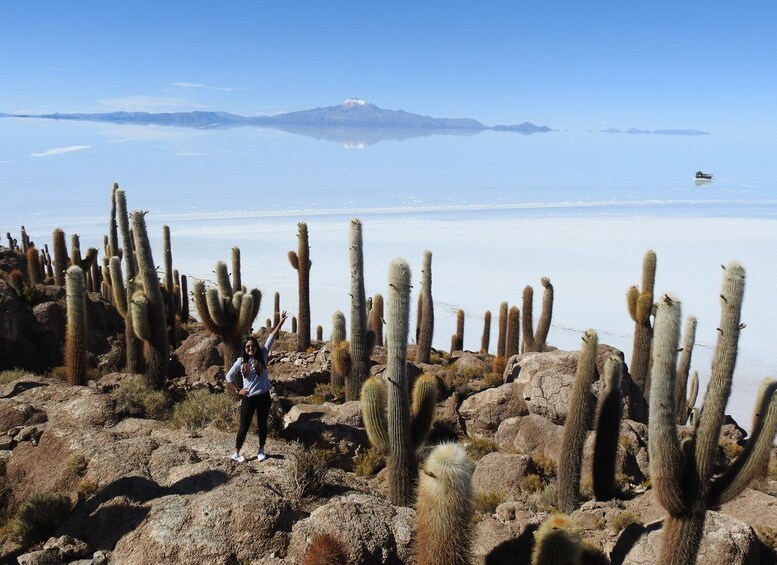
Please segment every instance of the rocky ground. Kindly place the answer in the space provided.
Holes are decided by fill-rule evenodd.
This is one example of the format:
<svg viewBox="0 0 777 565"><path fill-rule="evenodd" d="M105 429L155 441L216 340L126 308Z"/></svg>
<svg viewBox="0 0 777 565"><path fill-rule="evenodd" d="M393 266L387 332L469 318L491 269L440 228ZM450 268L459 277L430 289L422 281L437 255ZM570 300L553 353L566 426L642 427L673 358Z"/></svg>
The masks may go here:
<svg viewBox="0 0 777 565"><path fill-rule="evenodd" d="M94 379L86 386L68 386L55 369L40 377L40 369L61 365L61 339L64 334L64 295L54 287L46 288L31 302L21 299L0 279L0 368L29 365L36 370L0 371L0 490L5 525L0 530L0 560L11 563L97 563L299 564L317 533L333 533L345 544L353 564L413 564L416 510L387 503L381 461L371 461L358 402L344 402L328 386L330 377L329 344L317 341L310 352L294 353L295 335L283 333L271 357L270 370L276 393L268 460L260 463L252 456L242 465L231 460L236 400L224 393L223 366L217 339L193 324L186 324L183 342L173 356L169 386L160 405L149 404L141 377L120 372L121 320L99 294L90 295L91 348ZM495 375L491 358L471 353L436 354L433 365L407 364L411 380L423 373L437 376L439 392L437 415L429 443L453 439L465 445L476 464L473 479L477 513L472 525L475 564L527 563L536 527L555 510L555 468L578 352L548 351L515 356ZM584 540L601 555L595 563L654 564L664 511L654 500L649 485L645 412L628 377L621 382L625 418L621 424L617 474L624 494L620 501L587 501L570 516L581 525ZM777 534L777 484L772 453L773 475L708 517L699 563L762 564L777 562L773 548ZM66 506L57 528L39 540L19 542L19 510L41 493L62 495ZM304 453L315 454L326 469L322 484L302 489ZM176 408L201 397L225 401L207 406L208 422L176 414ZM745 433L732 421L723 428L721 458L736 453ZM385 371L385 351L379 347L373 352L373 375ZM599 349L599 366L609 354L622 354L603 344ZM244 452L255 450L256 436L250 434ZM581 483L584 493L591 488L588 470ZM591 394L602 394L598 380ZM590 469L590 448L583 468Z"/></svg>

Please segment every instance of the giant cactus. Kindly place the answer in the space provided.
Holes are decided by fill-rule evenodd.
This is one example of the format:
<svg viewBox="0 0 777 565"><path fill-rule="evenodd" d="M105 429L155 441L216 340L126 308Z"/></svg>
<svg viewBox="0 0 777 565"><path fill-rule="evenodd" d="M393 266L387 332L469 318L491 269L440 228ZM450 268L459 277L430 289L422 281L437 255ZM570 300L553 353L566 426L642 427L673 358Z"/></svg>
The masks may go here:
<svg viewBox="0 0 777 565"><path fill-rule="evenodd" d="M523 338L522 352L530 352L543 351L545 347L551 323L554 297L554 290L549 278L543 277L540 282L544 288L543 295L542 308L536 331L534 331L533 324L533 288L530 286L525 287L522 299L523 315L523 324L522 328Z"/></svg>
<svg viewBox="0 0 777 565"><path fill-rule="evenodd" d="M508 321L508 303L503 301L500 305L498 323L497 350L497 357L504 357L506 350L507 331Z"/></svg>
<svg viewBox="0 0 777 565"><path fill-rule="evenodd" d="M563 511L568 513L576 509L580 501L580 491L579 487L582 469L583 450L588 431L591 426L591 420L593 409L593 399L591 388L597 374L596 363L598 337L595 331L588 329L582 339L582 347L578 357L576 374L563 433L560 453L565 454L560 459L558 468L557 493L558 507Z"/></svg>
<svg viewBox="0 0 777 565"><path fill-rule="evenodd" d="M224 367L226 372L242 352L240 340L242 336L250 332L251 326L259 311L261 300L261 293L257 288L249 292L241 291L233 293L229 280L226 264L220 261L216 263L217 287L213 288L206 288L205 283L200 280L196 281L193 286L193 297L196 309L204 326L207 330L221 338L224 348Z"/></svg>
<svg viewBox="0 0 777 565"><path fill-rule="evenodd" d="M170 352L166 320L165 305L147 232L145 220L145 212L137 210L132 213L131 218L138 270L136 277L136 286L128 305L131 312L133 328L137 337L143 340L143 351L146 378L153 387L160 389L166 385L169 356Z"/></svg>
<svg viewBox="0 0 777 565"><path fill-rule="evenodd" d="M484 322L483 333L481 339L481 344L480 353L483 355L487 355L488 353L490 342L491 320L491 312L487 309L484 315Z"/></svg>
<svg viewBox="0 0 777 565"><path fill-rule="evenodd" d="M298 225L298 252L289 251L288 255L291 265L298 273L299 317L297 340L297 351L306 351L310 347L311 337L310 292L310 268L312 264L309 258L309 244L307 224L301 221Z"/></svg>
<svg viewBox="0 0 777 565"><path fill-rule="evenodd" d="M656 255L654 251L648 250L643 258L642 285L641 291L637 286L632 286L627 293L627 304L630 315L635 323L633 343L633 350L630 365L630 374L633 381L641 390L645 400L649 400L650 390L650 374L651 346L653 338L653 329L650 318L653 310L656 267Z"/></svg>
<svg viewBox="0 0 777 565"><path fill-rule="evenodd" d="M417 340L417 346L416 363L429 363L431 355L434 327L434 308L432 294L432 252L426 249L423 254L421 292L419 296L420 310L420 325L419 334Z"/></svg>
<svg viewBox="0 0 777 565"><path fill-rule="evenodd" d="M387 365L385 383L372 378L365 382L361 393L362 409L369 438L375 447L387 455L389 498L396 505L408 505L412 499L417 469L416 449L424 442L432 421L436 399L436 382L429 377L420 377L413 388L413 414L411 410L407 378L407 345L409 329L410 269L405 260L395 260L390 267L387 306Z"/></svg>
<svg viewBox="0 0 777 565"><path fill-rule="evenodd" d="M65 358L66 379L70 385L85 385L87 380L87 326L86 303L84 276L82 269L77 266L70 266L66 272L66 312L67 316Z"/></svg>
<svg viewBox="0 0 777 565"><path fill-rule="evenodd" d="M362 225L359 219L352 219L349 236L351 281L351 335L350 346L351 366L350 371L345 380L345 388L346 400L355 400L359 398L362 385L369 375L369 361L371 350L374 345L374 333L367 330L366 301L364 283L363 254Z"/></svg>
<svg viewBox="0 0 777 565"><path fill-rule="evenodd" d="M504 357L509 358L520 353L520 313L517 307L514 306L509 309L507 319L507 327L505 345Z"/></svg>
<svg viewBox="0 0 777 565"><path fill-rule="evenodd" d="M731 391L733 371L737 356L742 302L745 284L745 271L738 263L732 263L725 268L721 293L721 320L718 330L718 338L712 363L712 372L699 421L693 437L680 441L676 429L676 396L677 357L681 309L679 301L665 294L656 307L655 332L652 355L649 433L650 474L656 498L668 513L664 521L664 532L659 562L670 565L691 565L695 563L702 536L707 511L737 496L761 471L777 431L777 395L773 386L764 385L757 407L752 434L744 450L726 470L714 477L720 431L723 423L725 406Z"/></svg>
<svg viewBox="0 0 777 565"><path fill-rule="evenodd" d="M473 495L472 478L474 466L462 447L454 443L440 444L430 453L420 474L416 507L417 516L416 555L416 565L470 565L473 561L471 550L473 531L471 522L473 515Z"/></svg>
<svg viewBox="0 0 777 565"><path fill-rule="evenodd" d="M687 421L696 399L696 393L693 392L694 387L698 393L698 376L695 376L695 386L692 381L691 395L694 401L689 405L686 399L687 388L693 350L695 343L695 339L697 324L697 319L693 316L689 316L686 321L684 333L683 344L677 369L677 374L675 406L677 411L676 418L676 422L683 426Z"/></svg>
<svg viewBox="0 0 777 565"><path fill-rule="evenodd" d="M169 226L163 224L163 252L165 273L164 286L164 296L166 307L166 313L170 344L174 349L178 347L178 327L176 315L175 285L170 232Z"/></svg>
<svg viewBox="0 0 777 565"><path fill-rule="evenodd" d="M619 357L615 355L611 355L606 359L604 367L604 378L605 388L599 403L596 418L596 431L592 470L594 494L597 500L608 500L613 498L617 495L616 474L616 464L620 433L620 425L622 414L621 394L620 390L622 375L622 363Z"/></svg>

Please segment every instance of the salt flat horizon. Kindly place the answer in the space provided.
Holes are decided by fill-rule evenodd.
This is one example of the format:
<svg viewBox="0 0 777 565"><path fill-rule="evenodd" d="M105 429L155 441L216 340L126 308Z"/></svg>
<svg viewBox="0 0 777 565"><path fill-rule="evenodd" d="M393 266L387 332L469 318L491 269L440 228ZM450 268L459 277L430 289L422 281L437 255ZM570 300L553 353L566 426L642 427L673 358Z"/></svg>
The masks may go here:
<svg viewBox="0 0 777 565"><path fill-rule="evenodd" d="M423 250L431 249L435 311L434 347L448 350L458 308L465 310L465 350L479 350L485 310L492 311L491 354L495 349L499 303L503 301L521 308L521 294L527 284L535 288L535 321L539 313L542 290L539 279L548 275L555 289L553 323L547 342L562 349L577 350L582 333L589 327L598 331L600 341L621 349L630 362L633 325L626 308L625 295L630 285L640 283L642 258L649 248L657 252L656 297L668 292L681 299L683 315L694 314L699 320L692 367L706 385L720 317L719 298L723 265L736 260L745 267L747 275L742 320L747 326L742 332L733 390L728 410L742 427L749 427L755 394L762 378L777 376L777 354L771 341L771 317L777 309L777 284L769 270L777 244L777 220L767 217L688 217L640 216L638 206L615 216L588 213L581 216L546 217L515 207L502 209L499 216L488 215L494 208L455 210L442 208L388 213L362 210L366 293L386 293L388 266L395 257L404 257L412 268L413 302L420 287L420 267ZM212 281L215 261L229 262L232 246L241 247L243 283L263 291L262 308L253 327L260 327L271 313L273 292L279 291L282 308L297 314L297 273L289 264L286 253L297 248L297 221L307 221L310 236L312 324L323 326L325 339L330 335L332 314L338 309L350 318L350 273L348 263L348 234L352 209L328 214L257 214L213 211L206 216L148 212L147 222L157 263L161 264L161 225L170 225L174 267L191 278ZM79 233L83 246L102 247L102 237L107 229L107 208L102 222L73 218L50 226L23 222L33 240L49 242L52 227L61 227L68 234ZM137 208L130 192L130 208Z"/></svg>

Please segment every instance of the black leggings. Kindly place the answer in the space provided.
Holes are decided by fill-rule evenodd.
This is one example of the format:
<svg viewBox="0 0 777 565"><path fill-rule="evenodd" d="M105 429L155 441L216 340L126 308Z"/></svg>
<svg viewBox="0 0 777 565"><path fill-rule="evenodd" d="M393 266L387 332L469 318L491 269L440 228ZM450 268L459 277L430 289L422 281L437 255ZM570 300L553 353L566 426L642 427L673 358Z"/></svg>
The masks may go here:
<svg viewBox="0 0 777 565"><path fill-rule="evenodd" d="M240 419L240 425L236 439L236 450L239 452L244 442L251 423L252 416L256 411L259 437L259 449L264 448L267 435L268 418L271 404L271 398L269 390L268 392L254 396L245 396L241 398Z"/></svg>

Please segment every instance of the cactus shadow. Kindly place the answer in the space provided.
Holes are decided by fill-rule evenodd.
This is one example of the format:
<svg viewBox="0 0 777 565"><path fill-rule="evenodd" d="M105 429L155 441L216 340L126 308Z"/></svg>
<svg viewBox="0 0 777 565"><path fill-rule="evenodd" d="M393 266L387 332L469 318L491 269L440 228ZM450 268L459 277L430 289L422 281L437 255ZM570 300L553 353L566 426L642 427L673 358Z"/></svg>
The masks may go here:
<svg viewBox="0 0 777 565"><path fill-rule="evenodd" d="M618 537L617 541L610 555L611 565L621 565L633 548L643 536L662 528L663 524L663 520L659 520L646 525L638 523L632 523L624 529Z"/></svg>
<svg viewBox="0 0 777 565"><path fill-rule="evenodd" d="M485 565L512 565L516 563L530 563L532 551L534 544L534 533L538 527L537 525L532 525L527 527L521 535L517 537L501 543L491 550L485 557Z"/></svg>

